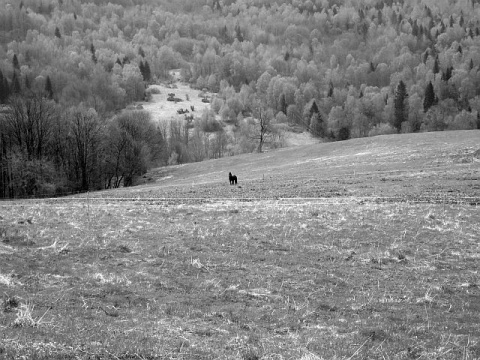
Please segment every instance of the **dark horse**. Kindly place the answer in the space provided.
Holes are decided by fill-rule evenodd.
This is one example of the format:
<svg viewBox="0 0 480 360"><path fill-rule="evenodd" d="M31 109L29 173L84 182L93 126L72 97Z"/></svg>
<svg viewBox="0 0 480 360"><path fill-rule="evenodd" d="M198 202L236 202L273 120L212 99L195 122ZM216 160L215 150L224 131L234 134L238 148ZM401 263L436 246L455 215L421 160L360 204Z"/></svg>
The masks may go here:
<svg viewBox="0 0 480 360"><path fill-rule="evenodd" d="M232 175L231 171L230 173L229 171L229 177L230 185L238 184L237 183L237 177L236 175Z"/></svg>

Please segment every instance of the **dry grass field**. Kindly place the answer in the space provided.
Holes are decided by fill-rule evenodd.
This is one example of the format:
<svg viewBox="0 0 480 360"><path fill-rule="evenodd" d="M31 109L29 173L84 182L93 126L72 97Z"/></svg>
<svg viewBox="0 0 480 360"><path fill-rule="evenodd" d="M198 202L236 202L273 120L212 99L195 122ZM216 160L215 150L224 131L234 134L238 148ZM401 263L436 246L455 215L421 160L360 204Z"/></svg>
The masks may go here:
<svg viewBox="0 0 480 360"><path fill-rule="evenodd" d="M387 136L305 146L159 169L147 174L145 185L69 198L0 202L0 359L304 359L454 359L471 360L480 358L480 166L475 153L480 147L480 133L476 131ZM227 172L232 171L240 178L238 186L228 186Z"/></svg>

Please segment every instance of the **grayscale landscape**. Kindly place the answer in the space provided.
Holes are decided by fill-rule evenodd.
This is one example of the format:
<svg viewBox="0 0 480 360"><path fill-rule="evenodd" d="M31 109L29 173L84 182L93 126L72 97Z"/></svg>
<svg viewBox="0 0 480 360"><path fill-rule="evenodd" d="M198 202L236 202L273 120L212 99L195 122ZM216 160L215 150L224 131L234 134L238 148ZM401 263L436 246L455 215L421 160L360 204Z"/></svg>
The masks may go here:
<svg viewBox="0 0 480 360"><path fill-rule="evenodd" d="M480 3L475 0L268 1L264 0L0 0L0 359L177 359L300 360L419 359L480 360ZM230 185L229 172L239 181Z"/></svg>

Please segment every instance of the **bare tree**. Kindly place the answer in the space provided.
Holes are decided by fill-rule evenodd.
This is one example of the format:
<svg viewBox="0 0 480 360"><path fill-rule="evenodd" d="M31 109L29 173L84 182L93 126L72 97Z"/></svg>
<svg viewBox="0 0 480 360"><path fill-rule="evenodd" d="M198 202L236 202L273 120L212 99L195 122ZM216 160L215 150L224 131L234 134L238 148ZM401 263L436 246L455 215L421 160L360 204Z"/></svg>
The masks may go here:
<svg viewBox="0 0 480 360"><path fill-rule="evenodd" d="M255 124L255 130L251 138L258 141L258 145L257 150L260 154L263 150L263 146L273 132L273 126L272 121L274 117L273 111L264 104L257 100L254 103L252 107Z"/></svg>
<svg viewBox="0 0 480 360"><path fill-rule="evenodd" d="M89 189L93 172L98 169L99 157L99 151L101 143L102 133L102 125L98 116L95 110L81 107L70 110L70 132L69 141L71 146L71 150L75 165L75 171L80 172L79 176L81 180L80 188L84 191L90 190Z"/></svg>
<svg viewBox="0 0 480 360"><path fill-rule="evenodd" d="M9 106L10 111L5 114L6 131L10 136L13 144L18 152L23 154L27 160L31 160L36 159L41 160L45 154L48 145L52 138L53 124L56 114L54 102L38 96L22 97L20 96L10 97Z"/></svg>

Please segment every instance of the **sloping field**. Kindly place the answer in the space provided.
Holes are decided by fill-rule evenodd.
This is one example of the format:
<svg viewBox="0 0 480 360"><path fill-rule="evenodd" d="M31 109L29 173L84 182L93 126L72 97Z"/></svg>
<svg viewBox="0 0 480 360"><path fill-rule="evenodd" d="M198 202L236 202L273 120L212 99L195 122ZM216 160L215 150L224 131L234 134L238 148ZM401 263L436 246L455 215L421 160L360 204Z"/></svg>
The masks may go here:
<svg viewBox="0 0 480 360"><path fill-rule="evenodd" d="M198 163L163 168L151 171L146 177L156 181L145 186L103 193L98 196L154 197L165 198L237 198L260 199L342 197L397 197L407 200L421 200L427 198L450 199L472 197L479 201L480 191L479 173L480 165L480 155L474 153L480 148L480 131L458 131L415 134L380 136L333 143L321 143L291 148L260 154L249 154ZM237 188L228 185L228 171L236 174L240 180Z"/></svg>
<svg viewBox="0 0 480 360"><path fill-rule="evenodd" d="M480 359L480 251L479 166L474 153L480 146L479 131L380 137L286 149L259 155L248 155L161 169L148 175L157 181L135 188L103 192L88 197L0 203L0 358L13 359L333 359ZM230 186L226 178L230 170L239 176L239 186Z"/></svg>

